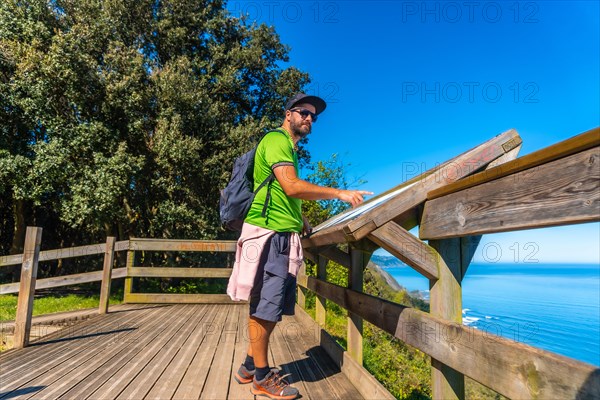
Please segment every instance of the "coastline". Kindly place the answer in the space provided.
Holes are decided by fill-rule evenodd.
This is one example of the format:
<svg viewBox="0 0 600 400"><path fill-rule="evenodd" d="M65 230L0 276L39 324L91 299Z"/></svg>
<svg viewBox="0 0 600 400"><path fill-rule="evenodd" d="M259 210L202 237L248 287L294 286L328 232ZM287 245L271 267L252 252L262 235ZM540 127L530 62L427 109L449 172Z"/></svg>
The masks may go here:
<svg viewBox="0 0 600 400"><path fill-rule="evenodd" d="M500 264L486 265L473 263L463 282L463 321L464 325L595 365L600 367L600 270L598 265L588 264ZM387 259L381 276L390 276L408 290L423 291L428 285L428 280L409 267L402 265L400 261Z"/></svg>

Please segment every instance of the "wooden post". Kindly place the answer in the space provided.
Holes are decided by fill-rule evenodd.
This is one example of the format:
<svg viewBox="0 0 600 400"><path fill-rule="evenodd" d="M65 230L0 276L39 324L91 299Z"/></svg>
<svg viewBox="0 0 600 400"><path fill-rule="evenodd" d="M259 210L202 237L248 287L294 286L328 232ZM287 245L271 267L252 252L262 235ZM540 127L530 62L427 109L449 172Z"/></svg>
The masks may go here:
<svg viewBox="0 0 600 400"><path fill-rule="evenodd" d="M326 322L326 298L317 294L316 298L315 315L315 320L320 326L324 327ZM324 281L326 281L326 268L328 261L325 257L319 255L317 262L317 279Z"/></svg>
<svg viewBox="0 0 600 400"><path fill-rule="evenodd" d="M106 314L108 310L112 275L112 270L114 259L114 253L116 238L114 237L107 237L105 252L104 256L103 275L102 279L101 288L99 308L99 314Z"/></svg>
<svg viewBox="0 0 600 400"><path fill-rule="evenodd" d="M432 315L460 324L462 323L462 299L461 282L467 267L462 265L461 246L461 238L456 238L441 240L432 240L428 242L439 254L439 275L437 280L430 280L430 311ZM464 375L432 358L432 399L442 399L465 399ZM439 340L445 340L442 333Z"/></svg>
<svg viewBox="0 0 600 400"><path fill-rule="evenodd" d="M361 366L363 362L363 319L357 315L349 311L348 314L347 335L348 351L349 355ZM372 252L367 252L350 246L351 267L348 272L348 288L363 293L364 269L370 258Z"/></svg>
<svg viewBox="0 0 600 400"><path fill-rule="evenodd" d="M461 283L467 271L469 265L481 240L481 235L441 240L430 240L428 244L436 250L440 256L438 266L439 280L430 279L430 310L431 314L457 323L462 324L462 294ZM432 390L434 399L465 399L464 375L432 358ZM486 170L516 158L521 148L520 144L486 166Z"/></svg>
<svg viewBox="0 0 600 400"><path fill-rule="evenodd" d="M297 288L297 303L301 308L305 310L306 308L306 289L298 285ZM305 276L306 274L306 265L303 263L298 272L299 277L300 276Z"/></svg>
<svg viewBox="0 0 600 400"><path fill-rule="evenodd" d="M126 267L126 275L124 289L124 300L123 298L124 304L128 302L131 296L132 290L132 283L133 278L132 277L132 270L134 265L135 255L135 250L128 250L127 254Z"/></svg>
<svg viewBox="0 0 600 400"><path fill-rule="evenodd" d="M14 344L15 348L22 348L28 346L31 327L31 322L38 264L42 233L42 228L38 227L27 227L25 241L20 281L20 285L15 323L15 329Z"/></svg>

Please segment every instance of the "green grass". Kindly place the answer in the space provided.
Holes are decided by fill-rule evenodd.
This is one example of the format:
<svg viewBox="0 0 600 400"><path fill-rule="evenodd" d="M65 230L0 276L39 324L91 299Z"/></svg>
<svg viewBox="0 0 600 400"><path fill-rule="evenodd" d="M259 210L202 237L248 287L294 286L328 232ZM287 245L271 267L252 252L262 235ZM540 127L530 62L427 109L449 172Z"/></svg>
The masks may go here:
<svg viewBox="0 0 600 400"><path fill-rule="evenodd" d="M86 296L70 294L65 296L50 296L34 299L33 316L40 315L91 308L97 308L99 305L99 295ZM18 297L15 295L0 295L0 321L14 320L16 315ZM110 297L110 304L120 304L122 301L122 295L117 294Z"/></svg>

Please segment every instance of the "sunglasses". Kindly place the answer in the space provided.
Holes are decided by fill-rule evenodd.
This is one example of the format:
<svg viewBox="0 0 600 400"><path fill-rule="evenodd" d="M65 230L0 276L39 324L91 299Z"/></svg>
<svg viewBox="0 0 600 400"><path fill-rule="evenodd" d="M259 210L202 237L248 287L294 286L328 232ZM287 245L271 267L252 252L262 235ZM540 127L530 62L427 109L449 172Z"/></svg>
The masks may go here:
<svg viewBox="0 0 600 400"><path fill-rule="evenodd" d="M316 122L318 118L316 114L306 109L302 108L294 108L289 110L293 112L297 112L301 115L302 119L306 119L310 114L312 121L312 122Z"/></svg>

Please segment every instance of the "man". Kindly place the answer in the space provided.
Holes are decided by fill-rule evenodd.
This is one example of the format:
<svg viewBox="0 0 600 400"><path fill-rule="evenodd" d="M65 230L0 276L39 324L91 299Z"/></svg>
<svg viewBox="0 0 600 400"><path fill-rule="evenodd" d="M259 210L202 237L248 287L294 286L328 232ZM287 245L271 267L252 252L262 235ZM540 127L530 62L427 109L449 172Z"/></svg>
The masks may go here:
<svg viewBox="0 0 600 400"><path fill-rule="evenodd" d="M286 104L284 122L279 130L270 132L262 139L256 150L254 172L255 189L273 172L276 178L267 190L263 189L258 192L247 215L237 247L236 261L227 292L234 300L250 298L250 314L248 328L250 343L246 358L234 377L240 383L252 383L251 393L275 399L295 399L299 394L298 390L287 383L276 368L270 368L268 361L269 336L282 315L294 315L296 276L302 261L302 252L299 233L309 233L311 228L301 213L301 200L339 199L355 207L363 202L363 195L373 194L365 191L336 189L312 184L298 177L297 143L310 133L318 115L326 109L326 103L321 98L300 93L291 98Z"/></svg>

